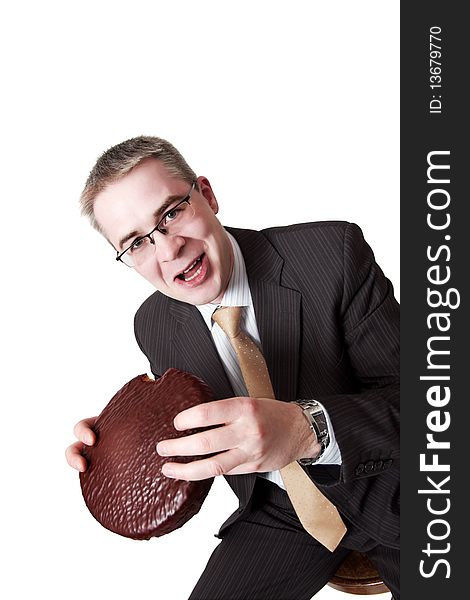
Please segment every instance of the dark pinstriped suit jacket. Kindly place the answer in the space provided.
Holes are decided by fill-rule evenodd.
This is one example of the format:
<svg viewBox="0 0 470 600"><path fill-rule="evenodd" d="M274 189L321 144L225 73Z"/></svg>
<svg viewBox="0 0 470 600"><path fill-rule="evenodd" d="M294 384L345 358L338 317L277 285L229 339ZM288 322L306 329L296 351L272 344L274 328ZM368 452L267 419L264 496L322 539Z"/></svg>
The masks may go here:
<svg viewBox="0 0 470 600"><path fill-rule="evenodd" d="M342 455L342 468L330 466L307 467L308 474L345 515L379 542L396 548L399 544L399 310L391 285L375 262L372 251L366 243L358 226L344 222L319 222L267 229L261 232L227 228L239 244L244 257L263 349L277 399L285 401L314 398L324 404L331 418ZM208 382L217 400L234 395L206 325L195 306L174 300L156 292L145 301L135 315L135 333L138 344L149 360L153 374L158 376L171 366L190 372ZM249 501L256 475L225 476L228 482L239 498L242 510ZM222 529L237 519L242 511L237 511L227 520Z"/></svg>

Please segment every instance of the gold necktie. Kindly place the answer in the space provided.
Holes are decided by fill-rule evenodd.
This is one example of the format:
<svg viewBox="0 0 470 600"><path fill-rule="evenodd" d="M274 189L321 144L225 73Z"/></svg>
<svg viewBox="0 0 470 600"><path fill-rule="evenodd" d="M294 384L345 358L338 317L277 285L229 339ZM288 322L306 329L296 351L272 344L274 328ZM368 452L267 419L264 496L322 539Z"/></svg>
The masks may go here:
<svg viewBox="0 0 470 600"><path fill-rule="evenodd" d="M346 528L337 509L321 492L311 480L300 465L296 461L280 469L281 475L289 497L300 521L308 533L331 551L335 549L346 532ZM225 332L236 352L241 370L248 392L251 397L276 399L274 393L265 360L260 350L253 340L240 329L241 307L221 307L214 312L212 318L221 328Z"/></svg>

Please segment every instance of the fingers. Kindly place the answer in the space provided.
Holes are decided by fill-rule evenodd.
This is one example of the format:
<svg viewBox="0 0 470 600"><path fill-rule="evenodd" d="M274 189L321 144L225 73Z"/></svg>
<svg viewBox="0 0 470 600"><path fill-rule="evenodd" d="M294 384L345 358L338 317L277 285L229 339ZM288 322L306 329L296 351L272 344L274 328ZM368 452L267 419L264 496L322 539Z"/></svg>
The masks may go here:
<svg viewBox="0 0 470 600"><path fill-rule="evenodd" d="M91 417L80 421L76 424L73 431L75 436L83 443L87 445L93 445L97 439L92 427L98 417Z"/></svg>
<svg viewBox="0 0 470 600"><path fill-rule="evenodd" d="M235 447L238 441L234 428L229 425L208 430L179 438L160 441L157 445L157 452L162 456L196 456L222 452Z"/></svg>
<svg viewBox="0 0 470 600"><path fill-rule="evenodd" d="M96 435L92 429L97 417L92 417L90 418L84 419L76 424L73 431L78 440L78 441L72 444L66 449L65 454L67 462L71 467L81 472L85 471L87 467L87 462L85 458L82 454L83 445L93 445L96 441Z"/></svg>
<svg viewBox="0 0 470 600"><path fill-rule="evenodd" d="M178 414L174 421L175 428L179 430L193 429L203 427L219 426L211 429L175 439L163 440L157 444L157 452L162 456L203 456L209 454L214 455L204 459L187 463L181 463L167 462L162 468L163 474L169 477L189 481L203 480L221 475L237 467L246 460L246 453L237 446L240 440L236 429L231 423L240 416L244 398L231 398L211 402L199 405L186 410Z"/></svg>
<svg viewBox="0 0 470 600"><path fill-rule="evenodd" d="M82 456L81 451L83 447L82 442L78 441L68 447L65 452L66 459L68 464L73 468L81 472L85 471L87 467L86 459Z"/></svg>
<svg viewBox="0 0 470 600"><path fill-rule="evenodd" d="M245 397L236 397L201 404L181 412L174 419L175 428L181 431L188 429L214 427L211 429L175 439L163 440L157 444L157 452L163 456L203 456L211 453L210 457L188 463L167 462L162 468L163 474L169 477L190 481L205 479L221 475L237 468L240 473L254 472L257 468L250 458L246 438L251 440L253 427L251 418L256 411L256 399Z"/></svg>
<svg viewBox="0 0 470 600"><path fill-rule="evenodd" d="M167 463L163 466L162 471L165 476L186 481L196 481L210 478L218 476L228 472L243 463L244 459L244 453L236 448L216 455L212 457L189 463Z"/></svg>
<svg viewBox="0 0 470 600"><path fill-rule="evenodd" d="M251 400L248 398L232 398L208 402L192 407L181 412L174 418L174 425L177 430L183 430L195 428L212 426L232 422L239 417L243 408L244 401Z"/></svg>

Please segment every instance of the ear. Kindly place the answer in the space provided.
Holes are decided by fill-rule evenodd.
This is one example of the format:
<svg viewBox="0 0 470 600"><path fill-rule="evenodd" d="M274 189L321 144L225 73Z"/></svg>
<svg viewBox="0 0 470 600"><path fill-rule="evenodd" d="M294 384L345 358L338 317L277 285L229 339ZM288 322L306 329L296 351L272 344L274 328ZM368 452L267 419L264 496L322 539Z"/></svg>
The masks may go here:
<svg viewBox="0 0 470 600"><path fill-rule="evenodd" d="M215 214L217 214L219 209L217 200L213 191L210 184L209 180L203 176L199 176L197 179L198 188L200 193L207 202Z"/></svg>

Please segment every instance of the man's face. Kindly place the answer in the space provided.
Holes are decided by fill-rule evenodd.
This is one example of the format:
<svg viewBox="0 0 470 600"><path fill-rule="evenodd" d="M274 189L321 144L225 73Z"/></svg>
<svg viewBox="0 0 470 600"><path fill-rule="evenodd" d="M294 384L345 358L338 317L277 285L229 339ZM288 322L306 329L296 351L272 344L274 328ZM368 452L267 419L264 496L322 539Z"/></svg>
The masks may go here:
<svg viewBox="0 0 470 600"><path fill-rule="evenodd" d="M153 235L155 242L154 253L142 264L134 268L162 293L178 300L196 305L220 301L230 279L233 262L233 252L227 234L216 217L218 205L209 183L204 177L198 177L199 191L197 186L192 193L190 202L195 212L190 222L177 235L164 235L157 231ZM150 158L145 160L120 180L106 187L95 199L94 214L108 239L119 252L128 247L135 239L148 233L156 226L160 218L158 211L170 197L186 197L191 186L183 180L172 178L159 160Z"/></svg>

